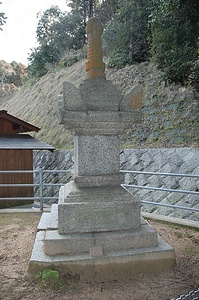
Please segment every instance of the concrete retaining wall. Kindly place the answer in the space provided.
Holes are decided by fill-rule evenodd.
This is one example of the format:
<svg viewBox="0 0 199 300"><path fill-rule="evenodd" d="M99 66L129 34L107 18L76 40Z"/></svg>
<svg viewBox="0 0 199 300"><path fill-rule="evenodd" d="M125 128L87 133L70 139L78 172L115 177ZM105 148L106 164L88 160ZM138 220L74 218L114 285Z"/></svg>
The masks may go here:
<svg viewBox="0 0 199 300"><path fill-rule="evenodd" d="M120 155L121 165L121 169L126 170L169 173L188 174L195 174L199 175L199 150L192 148L147 148L145 149L128 149L122 150ZM188 178L147 175L134 175L129 173L125 175L125 183L163 188L199 191L199 178ZM141 200L182 206L199 208L199 195L194 195L161 191L153 191L142 189L137 189L131 188L130 192L139 196ZM73 166L73 151L56 151L53 153L46 151L34 151L34 168L53 169L62 169L70 171ZM148 205L143 204L142 211L151 212L168 216L182 218L199 221L199 213L180 209L177 209ZM55 173L51 175L45 175L45 181L56 183L58 182L67 183L71 178L70 174L64 175ZM44 196L51 196L58 195L58 188L54 187L46 187L44 191ZM35 192L38 197L38 191L36 188ZM49 205L54 201L48 201ZM35 177L35 182L38 181Z"/></svg>
<svg viewBox="0 0 199 300"><path fill-rule="evenodd" d="M137 171L169 173L186 174L194 174L199 175L199 150L188 148L153 148L149 149L129 149L121 151L121 169L128 170ZM183 190L199 191L199 178L188 178L164 176L146 175L141 174L139 175L128 174L125 175L125 183L130 184L155 187L160 188L165 188ZM163 204L184 206L187 207L194 207L199 208L199 195L194 195L162 191L152 191L144 189L135 189L131 188L130 191L138 195L141 200L155 202L159 202ZM150 205L144 205L142 209L147 212L152 212L173 217L177 217L199 221L199 213L194 213L190 211Z"/></svg>

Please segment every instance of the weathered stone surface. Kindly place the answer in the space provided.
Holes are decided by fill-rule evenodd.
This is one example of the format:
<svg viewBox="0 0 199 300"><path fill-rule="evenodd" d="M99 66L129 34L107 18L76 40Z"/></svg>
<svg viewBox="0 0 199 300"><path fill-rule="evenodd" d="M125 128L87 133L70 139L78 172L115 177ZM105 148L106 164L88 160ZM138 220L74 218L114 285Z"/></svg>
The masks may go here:
<svg viewBox="0 0 199 300"><path fill-rule="evenodd" d="M83 187L85 188L79 188L77 184L76 185L74 181L70 181L70 182L60 188L59 201L59 203L72 203L93 202L98 202L119 201L129 201L129 198L130 200L139 202L139 200L133 196L132 196L125 192L123 188L121 186L109 187L104 186L106 187L89 188Z"/></svg>
<svg viewBox="0 0 199 300"><path fill-rule="evenodd" d="M138 228L140 225L140 203L138 199L128 194L125 190L120 187L114 187L114 189L110 187L96 188L78 188L72 181L60 190L58 210L59 233L91 232L112 231Z"/></svg>
<svg viewBox="0 0 199 300"><path fill-rule="evenodd" d="M76 232L82 232L111 231L123 229L129 229L138 227L140 223L140 204L135 205L132 201L126 202L118 201L112 202L108 202L86 203L69 203L59 204L59 233Z"/></svg>
<svg viewBox="0 0 199 300"><path fill-rule="evenodd" d="M84 112L84 111L79 112L73 111L65 111L62 115L62 123L65 124L65 128L71 129L72 135L82 135L80 134L89 135L96 135L100 134L107 135L118 135L124 132L125 129L131 128L134 123L141 121L142 116L140 111L125 112L117 111L88 111Z"/></svg>
<svg viewBox="0 0 199 300"><path fill-rule="evenodd" d="M37 234L29 265L29 272L35 273L56 264L56 270L60 271L63 274L79 275L79 279L85 281L100 281L118 280L118 275L120 279L128 279L140 273L160 272L172 269L175 265L175 255L172 247L165 242L158 236L158 246L127 250L129 251L112 252L105 255L94 257L89 254L91 253L79 255L46 255L44 252L43 242L44 232L39 232ZM38 236L42 233L42 237Z"/></svg>
<svg viewBox="0 0 199 300"><path fill-rule="evenodd" d="M119 154L119 136L109 136L103 135L87 136L81 135L79 136L75 136L74 139L75 152L74 155L74 170L76 174L82 176L86 176L90 175L91 176L113 174L119 174L120 161Z"/></svg>
<svg viewBox="0 0 199 300"><path fill-rule="evenodd" d="M99 111L118 111L119 109L119 105L122 99L122 95L121 93L117 88L117 87L112 84L111 81L107 81L104 79L96 79L94 80L85 80L80 86L80 92L84 101L86 101L88 108L88 110Z"/></svg>
<svg viewBox="0 0 199 300"><path fill-rule="evenodd" d="M79 91L74 85L69 82L64 82L63 85L63 93L64 105L64 109L68 110L68 111L72 110L73 111L86 111L87 109L87 105L85 99L84 101Z"/></svg>
<svg viewBox="0 0 199 300"><path fill-rule="evenodd" d="M98 256L105 255L111 252L121 251L125 251L137 248L154 247L158 245L157 237L157 233L150 225L145 222L136 230L126 230L113 232L93 233L87 233L81 234L77 233L69 234L59 234L58 230L48 230L46 233L44 243L44 253L47 255L58 255L62 254L71 255L76 255L88 253L92 256Z"/></svg>
<svg viewBox="0 0 199 300"><path fill-rule="evenodd" d="M95 246L90 247L90 256L93 257L102 256L103 254L103 250L102 246L98 246L94 245Z"/></svg>
<svg viewBox="0 0 199 300"><path fill-rule="evenodd" d="M66 234L68 235L59 234L58 230L48 230L46 232L44 244L44 253L47 255L58 255L62 254L71 255L76 255L80 254L89 253L89 249L93 244L93 236L91 233L79 234Z"/></svg>
<svg viewBox="0 0 199 300"><path fill-rule="evenodd" d="M124 176L121 174L102 175L92 176L76 176L74 173L73 177L74 181L79 188L84 187L84 188L89 187L105 187L110 186L108 187L114 186L112 187L119 186L124 180Z"/></svg>

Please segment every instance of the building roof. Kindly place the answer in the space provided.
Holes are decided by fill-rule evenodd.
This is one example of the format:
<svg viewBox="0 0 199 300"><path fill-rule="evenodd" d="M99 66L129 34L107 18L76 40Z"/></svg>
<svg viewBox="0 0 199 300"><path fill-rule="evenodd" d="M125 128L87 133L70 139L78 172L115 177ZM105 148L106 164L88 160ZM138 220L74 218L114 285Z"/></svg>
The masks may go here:
<svg viewBox="0 0 199 300"><path fill-rule="evenodd" d="M38 140L34 138L29 135L25 134L0 134L0 150L9 150L13 149L28 150L48 150L52 151L56 149L52 146L44 142Z"/></svg>
<svg viewBox="0 0 199 300"><path fill-rule="evenodd" d="M8 114L6 110L0 110L0 123L2 118L3 119L7 121L12 124L13 124L14 132L15 133L20 133L34 131L38 132L41 129L24 121L16 117L9 114Z"/></svg>

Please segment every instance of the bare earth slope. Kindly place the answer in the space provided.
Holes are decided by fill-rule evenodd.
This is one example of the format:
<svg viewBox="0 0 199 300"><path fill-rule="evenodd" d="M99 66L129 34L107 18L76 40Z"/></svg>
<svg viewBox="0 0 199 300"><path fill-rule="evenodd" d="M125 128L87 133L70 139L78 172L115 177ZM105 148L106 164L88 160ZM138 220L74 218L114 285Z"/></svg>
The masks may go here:
<svg viewBox="0 0 199 300"><path fill-rule="evenodd" d="M159 146L191 145L196 145L198 141L199 96L197 92L190 87L185 87L171 85L166 87L162 80L161 73L151 64L147 63L143 63L125 67L119 70L111 69L106 70L107 79L109 79L121 89L122 93L126 93L134 86L140 83L144 86L143 101L143 110L144 116L143 123L138 125L133 131L135 140L131 132L124 142L129 147L136 144L136 146L154 145L155 143ZM68 81L72 83L77 87L86 78L85 65L85 61L80 61L71 66L56 72L54 71L49 73L44 76L33 85L28 85L24 86L18 91L6 97L0 98L0 109L6 109L11 114L41 128L40 132L34 135L58 149L73 148L73 142L70 134L59 122L57 110L57 97L62 91L63 82Z"/></svg>
<svg viewBox="0 0 199 300"><path fill-rule="evenodd" d="M85 78L84 61L73 65L72 67L64 69L58 72L54 73L50 73L44 76L33 85L31 86L25 86L20 89L12 98L7 101L4 98L0 100L0 109L6 109L9 113L30 123L42 129L40 131L37 135L36 133L35 136L51 144L56 147L66 144L72 144L72 140L70 136L66 143L64 140L68 138L68 132L65 132L63 126L59 125L57 110L57 97L62 91L63 82L68 81L78 86L81 81Z"/></svg>

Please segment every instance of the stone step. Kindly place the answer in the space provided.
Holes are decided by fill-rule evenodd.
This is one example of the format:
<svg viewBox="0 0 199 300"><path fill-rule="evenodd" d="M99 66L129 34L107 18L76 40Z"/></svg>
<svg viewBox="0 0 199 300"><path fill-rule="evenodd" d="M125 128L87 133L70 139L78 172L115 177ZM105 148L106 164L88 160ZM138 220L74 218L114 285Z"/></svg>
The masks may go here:
<svg viewBox="0 0 199 300"><path fill-rule="evenodd" d="M68 274L76 276L78 275L80 280L91 281L97 281L114 280L129 278L141 272L145 273L158 272L169 270L175 266L175 254L171 246L165 242L162 238L158 236L158 246L135 249L131 249L127 251L110 252L105 255L95 257L91 257L89 253L78 255L46 255L44 252L43 242L44 236L44 232L38 232L36 238L29 265L29 272L34 273L41 271L54 265L56 265L56 270L60 271L63 274Z"/></svg>
<svg viewBox="0 0 199 300"><path fill-rule="evenodd" d="M47 229L50 230L50 229L55 230L58 228L58 205L56 204L52 204L51 208L51 212L47 213L43 213L42 215L37 229L38 231L47 230Z"/></svg>
<svg viewBox="0 0 199 300"><path fill-rule="evenodd" d="M106 232L74 234L59 234L58 230L50 230L46 231L44 242L44 253L47 255L58 255L62 254L71 255L71 254L76 255L80 254L89 253L93 256L103 255L113 251L121 251L141 248L148 247L153 247L157 246L157 232L148 224L146 223L141 225L139 229L135 230L126 230L111 232Z"/></svg>

